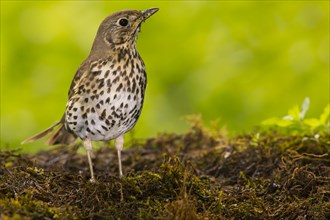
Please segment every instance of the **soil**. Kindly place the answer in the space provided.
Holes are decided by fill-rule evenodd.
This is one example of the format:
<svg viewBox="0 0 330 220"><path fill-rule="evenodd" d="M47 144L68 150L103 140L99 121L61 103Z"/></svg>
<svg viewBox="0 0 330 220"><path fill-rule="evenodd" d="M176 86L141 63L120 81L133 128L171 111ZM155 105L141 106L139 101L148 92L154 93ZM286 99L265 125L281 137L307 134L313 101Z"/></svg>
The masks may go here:
<svg viewBox="0 0 330 220"><path fill-rule="evenodd" d="M114 147L101 147L94 152L93 159L97 182L91 184L86 155L77 151L81 144L77 143L70 146L61 146L32 155L15 150L7 151L0 151L0 219L187 219L318 219L330 219L330 133L317 134L285 134L275 131L254 132L229 138L216 131L211 131L196 123L186 134L161 134L154 138L134 141L126 146L122 156L124 177L118 178L118 159Z"/></svg>

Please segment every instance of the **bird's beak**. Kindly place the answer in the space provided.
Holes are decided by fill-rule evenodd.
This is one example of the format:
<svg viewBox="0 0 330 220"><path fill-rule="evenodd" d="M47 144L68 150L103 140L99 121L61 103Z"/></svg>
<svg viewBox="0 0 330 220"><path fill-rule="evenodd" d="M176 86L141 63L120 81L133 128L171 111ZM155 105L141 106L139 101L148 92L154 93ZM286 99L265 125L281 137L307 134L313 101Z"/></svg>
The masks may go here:
<svg viewBox="0 0 330 220"><path fill-rule="evenodd" d="M143 11L142 12L142 20L144 21L154 14L160 9L158 8L149 8L151 9L147 9Z"/></svg>
<svg viewBox="0 0 330 220"><path fill-rule="evenodd" d="M140 26L140 24L146 20L160 9L158 8L151 8L149 9L148 9L141 11L141 16L136 19L133 25L133 27L137 27L136 28Z"/></svg>

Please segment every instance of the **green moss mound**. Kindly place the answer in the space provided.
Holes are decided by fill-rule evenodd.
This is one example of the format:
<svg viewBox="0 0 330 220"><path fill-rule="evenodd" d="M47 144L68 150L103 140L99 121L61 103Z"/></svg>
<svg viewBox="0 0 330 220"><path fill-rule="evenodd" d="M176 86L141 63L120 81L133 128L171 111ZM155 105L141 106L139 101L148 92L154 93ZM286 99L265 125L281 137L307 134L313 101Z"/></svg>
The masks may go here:
<svg viewBox="0 0 330 220"><path fill-rule="evenodd" d="M77 152L79 145L57 147L53 150L41 152L35 155L27 155L14 151L0 151L0 219L7 219L190 219L330 219L330 177L329 134L322 134L318 136L306 135L286 135L275 132L242 135L232 138L226 138L215 132L210 132L196 124L185 134L163 134L153 139L132 143L130 148L123 152L123 167L125 175L122 179L118 179L118 169L116 153L113 148L103 147L94 152L93 158L97 182L90 184L88 166L86 156Z"/></svg>

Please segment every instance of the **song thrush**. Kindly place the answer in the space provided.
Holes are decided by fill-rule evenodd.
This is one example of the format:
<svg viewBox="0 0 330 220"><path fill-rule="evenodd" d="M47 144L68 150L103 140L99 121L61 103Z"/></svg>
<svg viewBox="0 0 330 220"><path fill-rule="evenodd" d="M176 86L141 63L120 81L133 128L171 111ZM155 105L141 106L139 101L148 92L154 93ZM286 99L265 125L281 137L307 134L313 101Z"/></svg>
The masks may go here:
<svg viewBox="0 0 330 220"><path fill-rule="evenodd" d="M51 145L58 144L68 144L74 141L78 137L83 140L83 144L86 150L90 169L91 181L95 181L91 157L92 145L92 141L106 141L114 139L116 148L118 153L119 169L119 175L122 176L121 155L124 142L124 134L132 129L136 123L140 115L142 108L147 80L144 62L141 58L136 49L136 40L142 22L158 11L158 8L153 8L142 11L134 10L127 10L114 13L106 18L101 24L97 32L92 48L88 57L79 67L74 77L69 90L68 99L65 112L61 120L46 130L22 142L23 144L32 142L44 136L52 131L54 127L59 126L58 130L46 141Z"/></svg>

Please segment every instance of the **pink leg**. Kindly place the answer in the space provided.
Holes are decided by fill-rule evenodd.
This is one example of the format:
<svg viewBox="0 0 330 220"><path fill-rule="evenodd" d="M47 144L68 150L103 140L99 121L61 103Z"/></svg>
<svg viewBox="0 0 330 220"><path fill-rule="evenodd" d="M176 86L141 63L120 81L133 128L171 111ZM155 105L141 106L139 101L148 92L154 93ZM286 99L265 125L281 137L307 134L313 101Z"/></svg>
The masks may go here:
<svg viewBox="0 0 330 220"><path fill-rule="evenodd" d="M92 143L91 140L87 139L85 139L83 143L87 153L88 160L91 176L90 182L91 180L91 182L95 182L94 174L93 170L93 166L91 158L92 147Z"/></svg>
<svg viewBox="0 0 330 220"><path fill-rule="evenodd" d="M119 167L119 173L120 179L123 175L122 170L121 155L121 152L123 148L124 142L124 135L122 135L118 137L115 140L115 146L117 150L118 157Z"/></svg>

